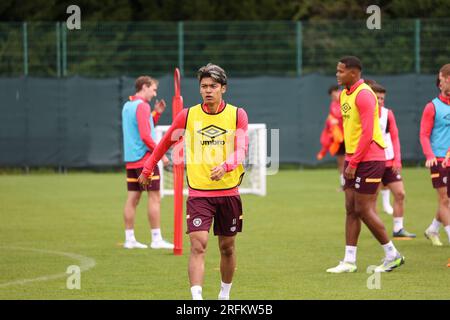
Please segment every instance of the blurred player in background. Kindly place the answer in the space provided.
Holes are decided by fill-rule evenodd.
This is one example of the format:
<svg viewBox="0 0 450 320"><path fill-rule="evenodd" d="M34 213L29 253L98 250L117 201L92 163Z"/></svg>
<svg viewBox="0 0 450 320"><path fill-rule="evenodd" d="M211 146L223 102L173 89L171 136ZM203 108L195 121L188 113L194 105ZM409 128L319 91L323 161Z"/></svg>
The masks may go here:
<svg viewBox="0 0 450 320"><path fill-rule="evenodd" d="M370 86L376 94L379 106L379 113L381 129L386 146L385 152L386 156L386 166L384 174L382 178L382 184L390 190L394 197L393 220L393 237L408 238L415 238L416 235L407 231L404 227L404 208L405 190L401 175L401 170L402 166L401 161L401 152L399 135L393 111L384 107L386 89L381 85L377 83L374 83Z"/></svg>
<svg viewBox="0 0 450 320"><path fill-rule="evenodd" d="M448 167L441 166L450 145L450 63L445 65L440 69L437 84L440 90L440 94L425 106L421 120L420 135L420 140L424 154L426 158L426 167L430 169L433 188L435 188L438 196L438 211L430 226L425 230L425 236L432 241L433 246L443 246L439 238L439 229L442 223L450 241L450 216L449 199L447 195L448 173Z"/></svg>
<svg viewBox="0 0 450 320"><path fill-rule="evenodd" d="M345 87L340 96L340 102L343 119L344 137L346 152L346 160L344 165L346 220L346 240L345 257L336 267L328 269L329 273L357 272L356 260L357 244L361 229L361 220L365 224L384 249L385 257L382 264L375 268L374 272L389 272L403 264L405 259L397 250L391 240L390 241L383 223L374 209L376 204L377 191L385 170L385 144L379 123L378 104L376 95L361 77L362 65L360 60L353 56L345 56L338 62L336 75L338 84Z"/></svg>
<svg viewBox="0 0 450 320"><path fill-rule="evenodd" d="M321 134L320 141L322 148L317 155L317 160L322 160L328 151L331 156L336 156L338 169L340 176L340 184L343 188L345 181L343 175L343 170L345 158L345 146L344 141L342 116L339 101L340 91L338 85L333 85L328 89L328 93L331 99L328 116L327 117L324 128Z"/></svg>
<svg viewBox="0 0 450 320"><path fill-rule="evenodd" d="M198 76L203 103L184 110L178 114L171 126L146 163L139 180L142 185L148 185L152 180L152 171L157 162L176 141L184 134L186 150L186 167L189 196L187 200L187 233L189 234L191 247L188 270L192 296L193 300L203 300L202 289L204 277L205 257L210 227L214 220L214 234L218 236L220 253L221 287L218 298L222 300L229 300L232 281L236 266L235 239L237 232L242 232L242 205L238 188L244 173L243 163L248 149L248 120L246 112L242 109L226 103L222 98L227 88L227 77L225 71L217 65L209 64L199 69Z"/></svg>
<svg viewBox="0 0 450 320"><path fill-rule="evenodd" d="M162 238L160 226L160 194L159 171L157 166L154 170L154 183L149 187L142 190L138 182L138 178L146 161L156 146L155 139L155 125L158 121L161 114L165 109L166 105L164 100L156 101L155 106L155 110L151 112L149 102L157 95L158 81L148 76L142 76L136 79L135 84L136 93L124 104L122 112L122 123L124 147L124 160L126 163L128 193L124 211L125 233L125 239L124 248L130 249L137 248L147 248L147 245L138 242L135 237L134 232L134 226L136 210L138 204L143 190L148 191L148 218L151 229L151 248L158 249L162 248L167 249L172 249L173 245ZM165 156L163 160L166 165L169 161Z"/></svg>

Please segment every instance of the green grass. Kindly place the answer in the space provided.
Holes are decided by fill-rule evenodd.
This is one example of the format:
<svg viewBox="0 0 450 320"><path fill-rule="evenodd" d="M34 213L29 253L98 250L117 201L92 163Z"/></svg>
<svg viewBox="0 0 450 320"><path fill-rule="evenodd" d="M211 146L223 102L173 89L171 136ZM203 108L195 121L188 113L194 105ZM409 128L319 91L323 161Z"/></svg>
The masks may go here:
<svg viewBox="0 0 450 320"><path fill-rule="evenodd" d="M232 299L450 299L450 270L447 266L450 250L445 233L441 230L441 238L446 245L440 248L432 247L422 234L433 218L436 208L436 197L426 169L405 169L403 174L407 193L405 225L409 231L418 233L418 238L411 241L395 241L396 246L406 257L406 264L394 272L381 275L381 289L369 290L366 285L369 275L365 272L369 265L379 264L384 251L364 226L362 231L358 248L358 272L354 274L333 275L325 273L325 269L338 263L344 255L344 194L336 191L338 180L335 170L286 170L268 178L268 197L243 196L244 212L244 232L237 237L237 251L238 265L232 292ZM190 299L187 271L188 237L184 235L184 256L174 256L168 250L125 250L118 245L124 238L122 212L126 194L123 174L68 173L70 174L0 175L0 299ZM81 274L81 290L66 289L66 277L6 286L1 285L14 281L64 273L68 266L80 263L69 256L59 255L53 251L77 254L94 259L97 265ZM220 282L217 237L210 236L205 268L204 299L216 299ZM162 204L162 218L163 236L172 240L172 197L165 197ZM150 242L144 198L137 214L136 229L137 240ZM390 234L392 230L392 218L383 213L382 217Z"/></svg>

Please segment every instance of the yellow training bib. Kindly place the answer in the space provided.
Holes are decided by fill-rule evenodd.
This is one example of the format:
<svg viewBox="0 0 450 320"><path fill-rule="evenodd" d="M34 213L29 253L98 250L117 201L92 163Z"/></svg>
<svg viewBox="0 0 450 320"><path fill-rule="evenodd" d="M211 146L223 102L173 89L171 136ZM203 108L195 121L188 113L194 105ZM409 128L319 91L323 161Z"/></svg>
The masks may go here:
<svg viewBox="0 0 450 320"><path fill-rule="evenodd" d="M231 105L227 104L222 111L216 114L209 114L203 111L201 104L189 108L187 117L185 137L187 178L188 184L191 189L208 191L215 190L225 190L234 188L240 185L244 172L243 164L237 166L233 171L225 173L222 179L216 182L210 179L211 169L224 163L229 155L234 153L235 147L235 139L237 123L237 114L238 108Z"/></svg>
<svg viewBox="0 0 450 320"><path fill-rule="evenodd" d="M356 150L362 133L362 129L360 115L356 103L356 97L361 90L366 89L370 91L374 96L376 100L376 107L374 111L373 118L374 123L372 140L382 147L386 147L379 124L379 109L377 97L371 88L367 84L363 83L357 87L355 91L350 94L347 94L347 90L342 90L340 97L341 112L343 117L344 139L346 153L353 154Z"/></svg>

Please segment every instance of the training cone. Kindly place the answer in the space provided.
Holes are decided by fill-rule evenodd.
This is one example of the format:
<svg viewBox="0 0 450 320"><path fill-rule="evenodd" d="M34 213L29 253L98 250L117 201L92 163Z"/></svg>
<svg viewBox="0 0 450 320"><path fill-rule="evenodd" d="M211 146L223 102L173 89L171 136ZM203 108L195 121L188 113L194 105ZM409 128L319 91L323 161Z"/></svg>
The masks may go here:
<svg viewBox="0 0 450 320"><path fill-rule="evenodd" d="M449 257L447 267L450 267L450 259Z"/></svg>

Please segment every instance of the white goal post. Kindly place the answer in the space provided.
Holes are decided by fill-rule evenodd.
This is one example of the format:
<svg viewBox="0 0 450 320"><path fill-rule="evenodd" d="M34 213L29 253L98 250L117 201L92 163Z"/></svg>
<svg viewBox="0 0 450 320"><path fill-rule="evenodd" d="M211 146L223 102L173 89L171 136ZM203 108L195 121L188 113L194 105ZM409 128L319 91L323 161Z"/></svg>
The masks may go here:
<svg viewBox="0 0 450 320"><path fill-rule="evenodd" d="M244 162L245 174L239 189L241 194L253 194L261 196L266 196L266 169L267 147L267 132L265 124L248 124L249 146L248 153ZM160 175L161 197L174 194L173 185L173 178L172 167L170 164L168 167L164 168L161 160L158 164L160 171ZM156 128L156 139L158 143L170 127L166 125L158 125ZM187 195L187 188L185 178L184 181L184 194ZM166 154L171 160L171 149Z"/></svg>

